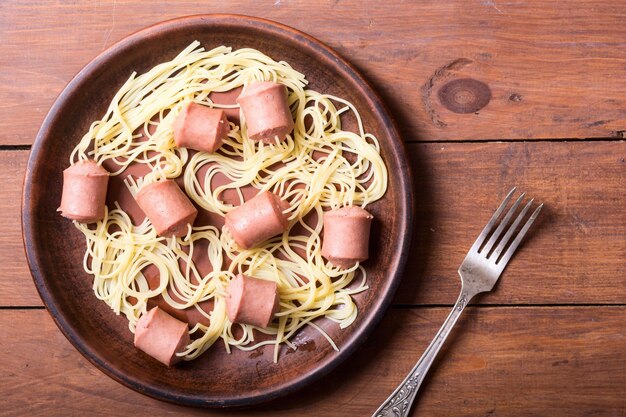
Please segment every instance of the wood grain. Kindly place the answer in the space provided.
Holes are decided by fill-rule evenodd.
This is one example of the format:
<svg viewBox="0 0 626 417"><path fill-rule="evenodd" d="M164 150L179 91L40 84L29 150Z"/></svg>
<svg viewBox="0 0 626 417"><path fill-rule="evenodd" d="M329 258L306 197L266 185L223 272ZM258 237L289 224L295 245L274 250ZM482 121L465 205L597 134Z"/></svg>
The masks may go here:
<svg viewBox="0 0 626 417"><path fill-rule="evenodd" d="M300 392L256 409L228 411L234 416L367 415L389 394L422 353L449 311L432 305L452 304L459 291L456 269L476 235L508 189L514 185L546 204L542 217L493 292L474 301L482 307L469 307L428 378L413 415L444 416L624 416L626 412L625 324L626 250L626 142L621 141L626 131L625 25L626 3L603 0L547 3L539 0L418 2L362 0L230 2L104 0L100 1L4 0L0 4L0 149L0 335L0 415L120 415L219 415L223 412L189 409L156 401L117 384L80 356L42 309L14 309L41 305L24 258L19 220L22 181L29 151L13 149L11 145L31 145L44 117L67 82L98 53L134 31L163 20L196 13L239 13L268 18L297 28L325 42L354 64L382 95L398 121L403 137L408 144L416 185L416 235L408 267L393 308L362 349L329 376ZM442 104L438 94L449 81L465 78L481 81L489 87L491 99L475 113L457 114ZM454 93L449 100L472 101L473 89ZM532 141L532 139L610 138L606 141ZM499 143L500 138L520 141Z"/></svg>
<svg viewBox="0 0 626 417"><path fill-rule="evenodd" d="M469 248L504 197L513 186L546 205L524 244L519 249L493 291L476 300L480 303L519 304L626 303L626 294L616 288L626 288L626 142L554 142L434 144L409 145L416 186L416 223L413 250L402 286L398 292L397 302L410 304L453 303L461 287L457 271Z"/></svg>
<svg viewBox="0 0 626 417"><path fill-rule="evenodd" d="M626 349L625 335L614 331L623 324L626 307L526 308L470 308L459 323L440 359L435 364L419 398L413 415L442 416L622 416L626 408L623 388L626 384L626 370L623 365L623 353ZM44 310L3 311L0 332L10 337L0 338L0 398L1 414L38 416L73 415L118 416L122 410L125 415L222 415L219 411L196 410L162 403L129 390L106 377L79 355L60 333ZM449 311L443 308L418 308L407 310L392 309L373 336L358 353L326 378L296 394L255 409L228 411L232 416L287 416L291 415L368 416L392 390L421 354Z"/></svg>
<svg viewBox="0 0 626 417"><path fill-rule="evenodd" d="M110 0L96 2L81 0L69 2L6 0L0 4L0 30L3 42L0 48L0 67L11 70L0 71L0 100L2 104L0 141L2 145L30 144L54 99L73 75L102 50L134 31L162 20L198 13L242 13L271 19L293 26L322 40L358 67L383 95L399 121L406 141L428 140L623 137L626 126L626 87L624 51L626 3L602 0L546 3L540 0L520 1L382 2L367 0L320 1L314 7L306 0L261 2L211 2L209 6L191 0L162 3ZM487 83L492 93L491 102L477 113L457 114L442 107L437 97L438 90L450 79L468 77Z"/></svg>
<svg viewBox="0 0 626 417"><path fill-rule="evenodd" d="M28 151L1 151L0 156L0 184L2 184L2 195L0 199L0 306L38 306L42 304L32 280L26 260L20 226L22 188L28 157Z"/></svg>
<svg viewBox="0 0 626 417"><path fill-rule="evenodd" d="M403 304L452 304L457 297L460 284L456 271L469 247L508 190L514 185L547 206L526 243L519 251L495 291L475 301L482 304L551 304L626 303L626 293L614 289L626 287L626 195L623 191L626 177L626 141L614 142L577 142L412 144L408 147L416 185L416 226L411 258L395 302ZM22 180L28 152L24 151L0 152L0 175L7 194L0 202L0 306L24 306L41 305L25 263L18 220Z"/></svg>

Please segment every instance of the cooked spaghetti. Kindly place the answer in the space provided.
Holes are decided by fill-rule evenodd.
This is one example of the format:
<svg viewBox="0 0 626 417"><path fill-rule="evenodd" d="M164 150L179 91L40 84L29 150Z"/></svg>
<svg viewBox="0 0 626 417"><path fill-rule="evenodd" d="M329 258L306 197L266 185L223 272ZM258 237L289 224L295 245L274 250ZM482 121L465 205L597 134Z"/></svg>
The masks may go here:
<svg viewBox="0 0 626 417"><path fill-rule="evenodd" d="M158 65L142 75L133 74L116 94L103 118L93 123L71 155L71 164L93 157L99 164L109 160L118 168L111 175L121 175L130 164L146 164L151 172L139 180L128 176L125 182L132 194L136 193L142 183L183 176L185 192L200 208L223 216L236 207L223 201L224 192L235 192L240 202L244 202L242 187L273 191L288 203L289 228L286 232L267 241L261 246L246 250L239 248L226 230L209 225L190 226L187 235L181 238L161 238L147 219L137 226L118 204L107 210L104 219L91 226L74 222L86 237L85 270L94 276L93 289L97 297L107 303L115 313L126 315L132 332L140 316L146 313L148 300L159 295L175 309L195 308L207 319L208 326L200 323L190 329L191 341L182 355L186 360L194 359L221 338L229 352L232 346L246 351L267 344L275 345L274 358L276 362L281 342L296 349L289 339L306 324L319 330L337 351L337 346L313 321L324 316L344 329L355 320L358 312L352 295L367 289L366 271L358 264L348 270L334 267L322 259L321 252L322 211L352 205L364 207L382 197L387 187L387 170L380 155L377 138L365 131L357 109L345 99L306 89L306 78L284 62L277 62L253 48L236 50L223 46L206 51L195 41L172 60ZM240 127L232 122L228 138L216 153L197 152L191 156L186 149L176 147L173 138L173 123L180 110L191 101L218 108L234 108L238 106L213 103L209 95L214 92L227 92L250 83L264 80L282 83L287 87L289 104L295 123L294 131L282 143L268 144L248 140L242 113ZM280 297L280 309L273 323L266 328L231 323L226 316L225 288L238 272L276 282ZM212 271L202 275L194 262L194 249L201 240L207 241L201 256L208 258ZM159 269L158 285L151 288L143 272L148 265ZM355 122L354 132L342 130L342 117L349 114ZM214 186L216 175L228 178L227 185ZM212 301L213 309L204 311L198 303Z"/></svg>

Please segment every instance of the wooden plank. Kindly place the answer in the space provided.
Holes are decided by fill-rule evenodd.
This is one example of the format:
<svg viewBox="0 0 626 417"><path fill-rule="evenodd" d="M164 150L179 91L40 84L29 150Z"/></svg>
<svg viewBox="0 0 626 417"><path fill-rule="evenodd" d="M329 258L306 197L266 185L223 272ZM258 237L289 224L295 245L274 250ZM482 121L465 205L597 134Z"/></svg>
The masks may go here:
<svg viewBox="0 0 626 417"><path fill-rule="evenodd" d="M28 157L28 151L1 151L0 156L0 184L2 184L2 196L0 200L0 306L32 306L41 305L41 301L34 286L26 260L21 232L21 204L22 188Z"/></svg>
<svg viewBox="0 0 626 417"><path fill-rule="evenodd" d="M0 67L10 69L0 73L0 99L2 103L0 144L30 144L54 99L74 74L92 58L119 39L147 25L184 15L202 13L243 13L271 19L293 26L326 42L360 69L382 94L398 119L406 141L425 140L623 137L626 118L626 79L623 75L626 3L606 0L546 3L540 0L484 1L469 4L461 0L445 2L421 2L354 0L310 3L306 0L262 2L214 2L209 9L195 1L157 2L105 0L96 2L81 0L71 2L6 0L0 5L0 29L3 41L0 47ZM458 114L443 108L438 97L439 89L451 79L467 77L485 82L491 90L491 99L486 107L476 113ZM471 101L476 90L467 87L450 96L462 102Z"/></svg>
<svg viewBox="0 0 626 417"><path fill-rule="evenodd" d="M513 142L509 143L423 144L409 147L416 186L416 220L414 244L404 280L396 301L402 303L453 303L461 289L457 271L467 252L508 191L514 186L546 205L525 242L518 250L494 291L475 300L480 303L560 304L565 303L626 303L626 294L621 289L626 287L626 177L626 142Z"/></svg>
<svg viewBox="0 0 626 417"><path fill-rule="evenodd" d="M519 251L494 291L476 301L485 304L499 304L626 303L626 293L615 288L626 288L626 195L623 191L626 177L626 142L617 142L562 142L413 144L408 147L416 181L416 214L415 239L408 267L396 301L402 304L450 304L455 301L460 285L456 272L468 249L507 191L514 185L547 205L526 243ZM41 305L33 286L23 255L19 222L21 185L27 157L27 151L0 152L0 175L6 187L6 196L0 202L0 305Z"/></svg>
<svg viewBox="0 0 626 417"><path fill-rule="evenodd" d="M626 307L498 308L470 308L459 323L427 379L413 415L446 416L621 416L626 408L623 388L626 384L624 321ZM82 358L64 338L44 310L6 311L0 312L0 332L11 335L0 339L0 383L2 412L11 415L43 416L65 414L109 416L126 415L222 415L222 411L195 410L163 403L138 394L111 380ZM448 312L442 308L393 309L362 349L327 377L296 394L261 407L230 412L233 416L344 415L369 416L407 373L430 341Z"/></svg>

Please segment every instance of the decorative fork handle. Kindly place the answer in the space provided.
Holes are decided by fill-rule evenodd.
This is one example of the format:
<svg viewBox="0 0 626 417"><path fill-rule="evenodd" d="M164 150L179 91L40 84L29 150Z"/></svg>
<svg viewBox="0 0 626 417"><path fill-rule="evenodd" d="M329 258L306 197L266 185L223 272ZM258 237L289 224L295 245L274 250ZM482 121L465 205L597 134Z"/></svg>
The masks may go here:
<svg viewBox="0 0 626 417"><path fill-rule="evenodd" d="M404 380L388 398L375 412L372 417L404 417L408 416L413 402L420 387L428 371L453 327L468 303L475 294L470 294L463 289L454 307L438 332L415 366Z"/></svg>

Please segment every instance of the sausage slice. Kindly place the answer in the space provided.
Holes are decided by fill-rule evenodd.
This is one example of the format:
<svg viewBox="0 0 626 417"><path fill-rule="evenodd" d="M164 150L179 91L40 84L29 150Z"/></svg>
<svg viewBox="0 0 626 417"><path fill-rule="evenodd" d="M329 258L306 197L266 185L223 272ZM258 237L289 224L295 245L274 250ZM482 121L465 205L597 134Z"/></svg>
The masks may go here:
<svg viewBox="0 0 626 417"><path fill-rule="evenodd" d="M57 211L60 211L62 216L74 220L85 223L91 223L103 219L107 191L109 178L109 172L105 169L97 164L94 160L87 160L76 163L63 171L63 185L61 203Z"/></svg>
<svg viewBox="0 0 626 417"><path fill-rule="evenodd" d="M178 237L186 235L188 228L188 224L193 224L198 212L187 196L179 187L174 180L165 180L145 185L140 189L135 198L139 206L149 219L155 228L158 235L169 237L176 236Z"/></svg>
<svg viewBox="0 0 626 417"><path fill-rule="evenodd" d="M248 249L257 245L267 239L271 237L284 232L288 226L287 218L282 213L283 208L280 198L267 190L261 193L225 215L225 223L233 238L240 247L244 249Z"/></svg>
<svg viewBox="0 0 626 417"><path fill-rule="evenodd" d="M194 102L192 102L185 106L174 122L174 139L177 147L183 147L205 152L212 153L216 151L222 144L222 140L228 135L230 128L225 112L221 109L216 109L201 105Z"/></svg>
<svg viewBox="0 0 626 417"><path fill-rule="evenodd" d="M353 266L358 262L362 262L368 258L368 252L370 229L373 216L365 210L359 207L345 207L339 209L328 211L324 213L324 234L321 254L333 265L343 268L349 268Z"/></svg>
<svg viewBox="0 0 626 417"><path fill-rule="evenodd" d="M229 284L226 290L227 294L226 303L227 316L232 323L240 323L253 325L259 327L267 327L272 320L279 307L279 299L276 282L250 277L239 273Z"/></svg>
<svg viewBox="0 0 626 417"><path fill-rule="evenodd" d="M183 359L175 354L184 351L190 340L187 323L180 321L166 313L158 307L155 307L145 314L138 320L135 331L134 342L134 346L168 366L170 366L182 360Z"/></svg>
<svg viewBox="0 0 626 417"><path fill-rule="evenodd" d="M257 82L245 86L237 100L245 117L245 121L247 126L248 137L253 140L258 141L260 140L266 143L275 143L276 139L283 141L288 133L292 131L294 127L294 123L288 103L287 98L287 92L286 88L283 84L271 82Z"/></svg>

